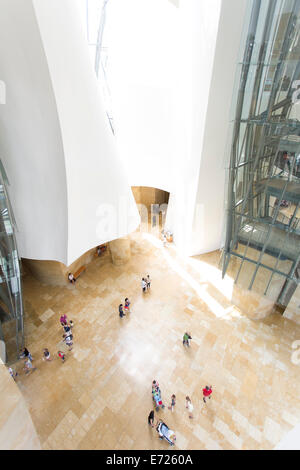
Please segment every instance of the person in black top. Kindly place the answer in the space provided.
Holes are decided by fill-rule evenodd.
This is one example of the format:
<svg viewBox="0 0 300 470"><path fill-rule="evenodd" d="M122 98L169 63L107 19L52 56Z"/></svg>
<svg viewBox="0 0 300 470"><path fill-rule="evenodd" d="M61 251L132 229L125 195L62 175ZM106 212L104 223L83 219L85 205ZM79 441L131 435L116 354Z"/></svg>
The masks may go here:
<svg viewBox="0 0 300 470"><path fill-rule="evenodd" d="M154 426L154 411L152 410L149 415L148 418L148 424L151 425L152 429Z"/></svg>
<svg viewBox="0 0 300 470"><path fill-rule="evenodd" d="M71 327L67 324L66 323L63 327L65 333L70 333L71 331Z"/></svg>
<svg viewBox="0 0 300 470"><path fill-rule="evenodd" d="M121 318L126 315L123 310L123 306L121 303L119 306L119 314L120 318Z"/></svg>
<svg viewBox="0 0 300 470"><path fill-rule="evenodd" d="M31 362L33 359L31 354L26 347L23 350L23 352L21 356L19 357L24 358L28 358Z"/></svg>

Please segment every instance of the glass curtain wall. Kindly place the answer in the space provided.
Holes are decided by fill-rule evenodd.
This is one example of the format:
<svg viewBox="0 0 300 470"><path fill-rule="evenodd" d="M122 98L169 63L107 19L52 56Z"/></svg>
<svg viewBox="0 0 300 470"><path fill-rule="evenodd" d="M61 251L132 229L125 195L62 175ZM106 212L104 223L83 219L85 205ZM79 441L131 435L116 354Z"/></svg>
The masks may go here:
<svg viewBox="0 0 300 470"><path fill-rule="evenodd" d="M300 0L253 0L249 29L242 60L238 65L238 78L239 82L234 121L228 174L227 225L223 259L223 276L227 273L235 277L235 282L244 288L252 289L269 298L279 305L286 306L297 286L300 276L300 62Z"/></svg>
<svg viewBox="0 0 300 470"><path fill-rule="evenodd" d="M20 265L14 232L16 226L15 221L10 204L7 191L8 180L3 166L0 159L0 355L4 363L8 362L15 361L19 356L23 343L24 334L23 321L23 310Z"/></svg>

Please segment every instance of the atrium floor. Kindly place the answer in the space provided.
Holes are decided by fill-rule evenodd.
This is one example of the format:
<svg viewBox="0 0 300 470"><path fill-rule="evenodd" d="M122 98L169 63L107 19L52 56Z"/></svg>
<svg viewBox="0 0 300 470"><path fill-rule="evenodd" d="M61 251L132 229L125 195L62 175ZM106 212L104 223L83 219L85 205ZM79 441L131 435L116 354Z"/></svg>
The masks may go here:
<svg viewBox="0 0 300 470"><path fill-rule="evenodd" d="M218 262L219 254L215 252L207 255L185 259L179 256L172 245L162 248L159 241L147 234L134 233L132 237L132 259L127 265L114 266L107 255L92 262L75 286L53 287L40 283L28 274L24 278L27 347L34 357L37 370L26 377L22 372L17 382L25 398L43 448L52 449L169 449L168 443L159 440L157 432L147 425L147 416L152 408L151 383L154 378L159 381L164 403L169 406L171 394L176 394L177 402L173 414L167 407L156 414L156 419L162 418L169 427L175 431L177 438L175 449L272 449L300 420L300 394L299 367L291 362L292 342L300 338L300 326L278 315L273 315L262 321L254 321L242 314L229 300L233 281L228 277L222 282ZM56 352L64 347L59 317L63 312L74 321L74 349L68 353L66 363L61 363ZM132 303L132 312L121 320L118 314L118 306L128 296ZM140 279L149 273L152 280L151 292L145 294L141 292ZM205 406L202 400L202 388L206 385L213 385L213 399ZM185 395L190 396L194 405L194 419L190 421L185 405ZM186 330L192 332L191 348L182 347L182 336ZM54 361L47 363L41 360L44 346L50 350ZM15 367L20 371L23 365L21 360Z"/></svg>

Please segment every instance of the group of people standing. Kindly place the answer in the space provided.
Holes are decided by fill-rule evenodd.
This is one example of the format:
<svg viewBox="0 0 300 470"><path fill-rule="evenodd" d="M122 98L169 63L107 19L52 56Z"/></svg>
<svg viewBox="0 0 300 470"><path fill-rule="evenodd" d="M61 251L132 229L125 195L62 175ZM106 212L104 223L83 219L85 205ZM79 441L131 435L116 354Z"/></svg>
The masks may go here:
<svg viewBox="0 0 300 470"><path fill-rule="evenodd" d="M149 275L146 275L148 276L142 278L141 284L143 293L144 293L150 290L151 284L151 280Z"/></svg>
<svg viewBox="0 0 300 470"><path fill-rule="evenodd" d="M127 315L126 314L125 312L130 313L130 305L131 303L128 298L125 298L124 306L123 304L120 304L119 307L119 314L120 318L122 318ZM150 275L146 275L148 276L142 278L141 284L143 293L144 293L150 290L151 284L151 282Z"/></svg>
<svg viewBox="0 0 300 470"><path fill-rule="evenodd" d="M67 346L70 352L73 348L73 331L74 324L72 320L68 322L66 313L60 317L60 322L64 332L62 337L63 339L63 343L64 341ZM65 353L62 351L58 351L58 355L60 359L61 359L63 363L65 360Z"/></svg>
<svg viewBox="0 0 300 470"><path fill-rule="evenodd" d="M63 341L68 347L69 351L71 351L73 347L73 335L72 331L74 324L72 320L68 322L66 314L60 316L60 323L63 329ZM23 371L24 369L26 375L35 370L37 368L32 366L33 358L29 350L25 347L22 352L20 356L21 359L24 359L24 366ZM50 352L48 348L44 348L43 353L42 360L48 362L52 361ZM9 372L11 376L14 380L18 375L17 371L16 373L13 368L9 367ZM65 352L59 350L57 353L59 358L64 362L65 360Z"/></svg>
<svg viewBox="0 0 300 470"><path fill-rule="evenodd" d="M125 315L124 310L128 313L130 313L130 305L131 303L128 298L125 298L124 307L123 304L120 304L119 307L119 314L120 318L123 318L126 314Z"/></svg>
<svg viewBox="0 0 300 470"><path fill-rule="evenodd" d="M32 363L33 362L33 358L31 354L27 348L25 347L24 347L21 355L20 356L21 359L24 359L24 364L23 371L24 369L26 375L35 370L36 370L36 366L35 368ZM18 372L15 372L13 368L9 367L8 370L11 376L14 380L18 376Z"/></svg>
<svg viewBox="0 0 300 470"><path fill-rule="evenodd" d="M152 385L152 396L156 410L157 412L161 406L163 410L165 407L162 401L160 388L157 380L153 380ZM194 407L191 398L187 395L185 405L188 411L189 419L194 419L193 413ZM202 390L204 404L207 399L211 399L212 391L212 386L205 386ZM148 417L148 423L153 429L155 425L154 420L155 416L154 411L155 410L151 410ZM174 411L176 403L176 395L172 393L170 405L168 407L169 410ZM156 424L158 424L158 420Z"/></svg>

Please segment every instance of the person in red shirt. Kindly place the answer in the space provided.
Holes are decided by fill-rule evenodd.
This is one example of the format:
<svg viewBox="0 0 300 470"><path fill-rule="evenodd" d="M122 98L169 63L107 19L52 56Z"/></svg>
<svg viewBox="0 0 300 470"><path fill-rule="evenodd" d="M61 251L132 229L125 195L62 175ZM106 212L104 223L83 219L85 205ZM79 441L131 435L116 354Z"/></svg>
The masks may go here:
<svg viewBox="0 0 300 470"><path fill-rule="evenodd" d="M211 398L212 390L212 386L206 386L203 390L203 400L205 404L206 402L206 398Z"/></svg>
<svg viewBox="0 0 300 470"><path fill-rule="evenodd" d="M62 361L63 362L65 362L65 356L64 352L60 351L58 351L58 355Z"/></svg>

